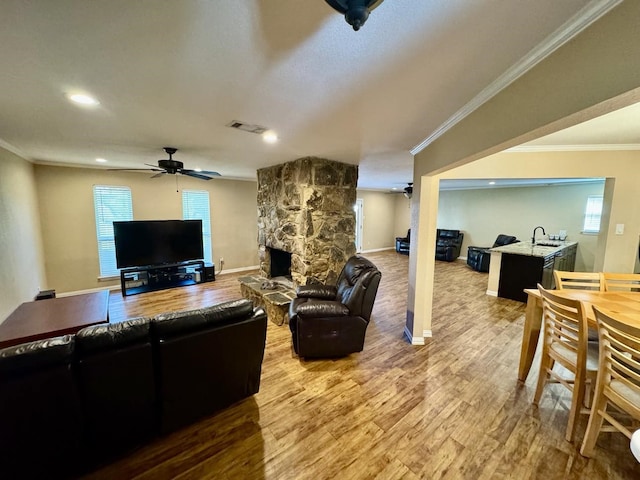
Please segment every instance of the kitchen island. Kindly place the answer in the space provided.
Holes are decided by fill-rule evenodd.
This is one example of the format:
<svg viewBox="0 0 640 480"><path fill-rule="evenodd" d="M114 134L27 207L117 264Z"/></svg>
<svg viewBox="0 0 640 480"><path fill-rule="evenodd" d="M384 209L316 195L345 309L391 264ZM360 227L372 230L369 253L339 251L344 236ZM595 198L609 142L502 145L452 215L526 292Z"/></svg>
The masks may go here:
<svg viewBox="0 0 640 480"><path fill-rule="evenodd" d="M553 270L570 271L574 270L578 242L558 242L538 242L534 244L530 242L520 242L491 249L491 256L487 294L526 302L527 296L523 289L530 288L537 288L538 283L547 288L555 288Z"/></svg>

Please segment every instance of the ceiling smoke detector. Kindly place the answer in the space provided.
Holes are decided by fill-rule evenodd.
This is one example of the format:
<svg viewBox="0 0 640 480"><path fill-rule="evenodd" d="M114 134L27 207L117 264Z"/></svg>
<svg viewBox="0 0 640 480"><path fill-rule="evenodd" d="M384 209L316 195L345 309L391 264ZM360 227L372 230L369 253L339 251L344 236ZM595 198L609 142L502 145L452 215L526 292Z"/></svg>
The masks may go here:
<svg viewBox="0 0 640 480"><path fill-rule="evenodd" d="M379 5L384 0L325 0L329 5L337 11L345 15L345 20L357 31L364 25L371 11Z"/></svg>

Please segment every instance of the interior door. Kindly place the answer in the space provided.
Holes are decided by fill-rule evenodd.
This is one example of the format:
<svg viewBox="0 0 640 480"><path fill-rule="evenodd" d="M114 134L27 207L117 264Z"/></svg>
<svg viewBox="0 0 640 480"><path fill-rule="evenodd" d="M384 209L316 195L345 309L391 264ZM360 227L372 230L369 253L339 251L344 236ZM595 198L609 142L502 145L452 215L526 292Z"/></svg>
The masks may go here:
<svg viewBox="0 0 640 480"><path fill-rule="evenodd" d="M355 239L355 245L357 254L362 252L363 213L363 199L358 198L355 203L354 208L356 218Z"/></svg>

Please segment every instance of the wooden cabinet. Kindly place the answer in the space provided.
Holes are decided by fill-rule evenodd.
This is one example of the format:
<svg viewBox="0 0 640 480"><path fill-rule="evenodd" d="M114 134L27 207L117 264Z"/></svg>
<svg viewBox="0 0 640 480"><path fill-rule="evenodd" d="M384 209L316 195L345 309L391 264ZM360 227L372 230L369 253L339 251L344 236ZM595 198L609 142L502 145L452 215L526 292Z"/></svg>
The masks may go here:
<svg viewBox="0 0 640 480"><path fill-rule="evenodd" d="M544 288L551 289L555 288L553 270L573 271L575 266L577 243L561 249L553 251L544 256L525 255L514 253L502 253L498 293L499 297L514 299L523 302L527 302L527 296L523 289L530 288L536 288L539 282Z"/></svg>

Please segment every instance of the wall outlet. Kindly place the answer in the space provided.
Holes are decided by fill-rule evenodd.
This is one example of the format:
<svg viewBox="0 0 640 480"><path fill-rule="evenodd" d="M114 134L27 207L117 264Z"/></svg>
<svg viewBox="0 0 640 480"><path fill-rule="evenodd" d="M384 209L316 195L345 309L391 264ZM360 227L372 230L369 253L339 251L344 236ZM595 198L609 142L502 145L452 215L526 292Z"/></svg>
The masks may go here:
<svg viewBox="0 0 640 480"><path fill-rule="evenodd" d="M221 256L219 260L221 266L222 265L224 264L224 258L222 257Z"/></svg>

